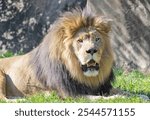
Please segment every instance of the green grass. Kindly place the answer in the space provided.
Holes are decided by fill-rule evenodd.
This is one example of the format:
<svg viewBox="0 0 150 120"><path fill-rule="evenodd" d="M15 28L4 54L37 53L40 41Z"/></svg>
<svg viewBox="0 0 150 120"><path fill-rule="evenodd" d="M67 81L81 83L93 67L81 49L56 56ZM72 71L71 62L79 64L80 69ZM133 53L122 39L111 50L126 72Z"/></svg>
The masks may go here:
<svg viewBox="0 0 150 120"><path fill-rule="evenodd" d="M7 53L1 54L0 53L0 58L5 58L14 56L18 55L22 55L24 53L22 52L21 51L15 54L13 52L9 51L5 52Z"/></svg>
<svg viewBox="0 0 150 120"><path fill-rule="evenodd" d="M149 96L150 98L150 75L145 75L136 70L126 74L121 70L117 70L119 69L115 70L116 80L116 82L114 82L114 87L118 87L124 90L137 94L144 94Z"/></svg>
<svg viewBox="0 0 150 120"><path fill-rule="evenodd" d="M14 56L14 53L10 51L9 51L5 53L0 55L0 59L1 58L11 57Z"/></svg>
<svg viewBox="0 0 150 120"><path fill-rule="evenodd" d="M127 91L133 94L129 97L124 97L126 98L120 97L115 98L111 99L106 99L90 100L86 98L80 97L82 98L69 98L63 99L59 98L55 92L53 92L48 95L42 94L44 93L39 93L29 97L27 97L23 99L19 99L14 102L23 103L90 103L88 102L93 103L143 103L150 102L148 99L148 101L144 100L137 95L141 94L146 95L150 98L150 76L148 75L144 75L136 70L129 73L125 73L122 69L116 69L115 67L114 71L116 79L116 80L113 84L113 85L115 88L119 88L122 90ZM11 52L7 52L6 54L0 55L0 58L9 57L13 56L14 54ZM5 103L7 101L1 100L0 101L1 103ZM9 102L11 102L10 100Z"/></svg>

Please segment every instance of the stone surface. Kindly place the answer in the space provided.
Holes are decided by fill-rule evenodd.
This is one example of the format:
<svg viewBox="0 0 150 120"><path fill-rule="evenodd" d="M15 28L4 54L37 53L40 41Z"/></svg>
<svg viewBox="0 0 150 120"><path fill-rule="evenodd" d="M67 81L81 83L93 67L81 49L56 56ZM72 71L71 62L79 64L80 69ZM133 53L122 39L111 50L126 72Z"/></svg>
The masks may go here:
<svg viewBox="0 0 150 120"><path fill-rule="evenodd" d="M86 0L0 0L0 49L3 53L6 50L10 50L14 52L17 52L22 51L26 53L38 45L41 41L43 37L47 32L47 31L50 26L59 15L60 14L64 11L70 10L72 7L79 6L84 7L86 3Z"/></svg>
<svg viewBox="0 0 150 120"><path fill-rule="evenodd" d="M115 53L115 57L116 61L115 62L117 66L122 67L129 71L133 69L137 69L144 72L150 73L150 0L89 0L91 1L87 3L90 5L97 9L97 10L101 15L105 15L106 16L110 19L112 19L111 25L112 24L111 40Z"/></svg>

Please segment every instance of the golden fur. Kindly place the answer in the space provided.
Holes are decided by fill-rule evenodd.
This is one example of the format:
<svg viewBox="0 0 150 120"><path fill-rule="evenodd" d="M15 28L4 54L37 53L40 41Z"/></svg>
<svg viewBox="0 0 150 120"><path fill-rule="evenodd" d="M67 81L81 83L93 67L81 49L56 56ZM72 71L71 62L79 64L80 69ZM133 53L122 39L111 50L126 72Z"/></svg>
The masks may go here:
<svg viewBox="0 0 150 120"><path fill-rule="evenodd" d="M111 87L109 77L110 77L113 61L113 54L108 35L108 33L110 30L110 26L107 22L107 20L103 20L100 16L91 14L86 10L82 10L78 9L71 12L67 12L60 16L53 25L49 32L45 37L42 43L36 48L30 52L24 55L10 58L0 59L0 98L16 96L23 96L29 94L34 93L40 90L44 91L56 90L62 97L70 95L81 94L87 93L88 94L99 94L100 87L106 84ZM103 42L103 48L99 48L100 51L102 51L100 58L101 58L99 62L100 67L99 74L96 76L88 77L84 75L79 62L78 57L75 53L74 49L72 47L74 41L76 36L80 35L80 30L83 28L89 32L94 29L94 30L98 31L100 35ZM103 87L106 88L107 90L107 85ZM79 89L82 88L84 92ZM76 92L75 94L74 89Z"/></svg>
<svg viewBox="0 0 150 120"><path fill-rule="evenodd" d="M74 10L73 12L68 12L63 15L57 22L56 24L58 25L56 31L52 34L55 36L56 36L58 41L52 44L51 43L50 50L52 54L52 57L57 59L61 59L73 77L75 78L82 83L89 85L94 87L95 86L99 85L99 83L103 84L104 80L109 76L112 66L113 62L113 54L109 39L108 33L110 30L110 25L106 22L108 21L103 21L101 17L97 16L92 19L88 21L85 19L89 19L84 16L83 15L82 11L78 10ZM89 28L87 27L91 26L95 28L95 29L99 31L105 43L105 47L100 61L101 70L99 71L99 75L95 77L86 77L82 72L78 61L74 53L71 48L74 38L74 36L81 28L85 27ZM63 42L61 38L63 38L65 39ZM58 55L62 55L63 56L58 56ZM57 48L54 46L58 46Z"/></svg>

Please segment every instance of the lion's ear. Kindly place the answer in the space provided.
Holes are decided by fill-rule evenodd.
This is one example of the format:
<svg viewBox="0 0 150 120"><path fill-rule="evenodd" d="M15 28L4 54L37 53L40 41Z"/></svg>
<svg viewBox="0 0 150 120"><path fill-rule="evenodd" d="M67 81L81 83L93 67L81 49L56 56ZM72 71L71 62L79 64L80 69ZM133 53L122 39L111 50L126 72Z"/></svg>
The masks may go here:
<svg viewBox="0 0 150 120"><path fill-rule="evenodd" d="M108 19L104 17L96 17L94 21L94 26L101 32L109 33L111 29L111 24L112 20L110 19Z"/></svg>

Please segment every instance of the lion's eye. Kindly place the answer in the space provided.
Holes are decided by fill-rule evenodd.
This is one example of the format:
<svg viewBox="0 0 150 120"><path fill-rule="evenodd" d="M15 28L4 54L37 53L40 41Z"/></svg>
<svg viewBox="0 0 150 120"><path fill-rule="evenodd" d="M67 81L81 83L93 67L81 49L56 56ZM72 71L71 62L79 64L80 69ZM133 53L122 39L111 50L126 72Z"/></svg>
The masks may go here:
<svg viewBox="0 0 150 120"><path fill-rule="evenodd" d="M80 43L82 43L84 41L81 39L76 40Z"/></svg>
<svg viewBox="0 0 150 120"><path fill-rule="evenodd" d="M96 40L94 41L100 41L100 38L98 37L94 39Z"/></svg>

